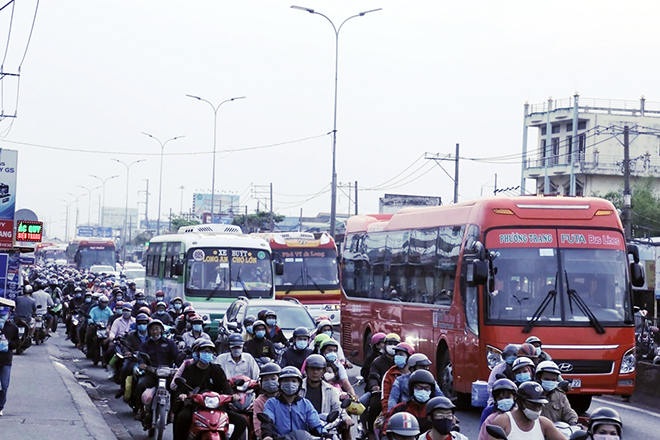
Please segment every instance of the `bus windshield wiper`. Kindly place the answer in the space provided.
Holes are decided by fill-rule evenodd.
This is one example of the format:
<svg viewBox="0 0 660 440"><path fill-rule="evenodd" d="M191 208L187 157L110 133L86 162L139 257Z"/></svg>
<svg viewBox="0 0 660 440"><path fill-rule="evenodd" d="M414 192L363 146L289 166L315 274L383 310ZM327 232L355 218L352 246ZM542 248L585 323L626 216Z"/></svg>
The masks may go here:
<svg viewBox="0 0 660 440"><path fill-rule="evenodd" d="M558 272L556 272L555 279L555 284L554 289L549 291L546 296L524 328L523 329L523 333L529 333L532 329L535 324L540 318L543 313L552 300L553 304L553 315L555 312L556 300L557 292Z"/></svg>
<svg viewBox="0 0 660 440"><path fill-rule="evenodd" d="M285 294L289 294L292 289L298 284L298 282L302 280L303 276L303 269L301 266L300 271L300 275L290 287L286 290Z"/></svg>
<svg viewBox="0 0 660 440"><path fill-rule="evenodd" d="M223 283L222 284L222 280L217 283L213 291L207 296L206 300L209 301L219 290Z"/></svg>
<svg viewBox="0 0 660 440"><path fill-rule="evenodd" d="M308 273L307 277L321 293L325 293L325 290L320 287Z"/></svg>
<svg viewBox="0 0 660 440"><path fill-rule="evenodd" d="M591 310L580 296L576 290L570 288L568 278L566 271L565 272L567 291L568 297L571 314L573 314L573 302L574 300L577 306L589 320L589 321L593 326L598 334L604 334L605 330Z"/></svg>
<svg viewBox="0 0 660 440"><path fill-rule="evenodd" d="M248 299L252 299L250 294L246 287L244 282L241 280L240 275L241 270L242 266L239 266L237 273L236 281L240 284L245 294Z"/></svg>

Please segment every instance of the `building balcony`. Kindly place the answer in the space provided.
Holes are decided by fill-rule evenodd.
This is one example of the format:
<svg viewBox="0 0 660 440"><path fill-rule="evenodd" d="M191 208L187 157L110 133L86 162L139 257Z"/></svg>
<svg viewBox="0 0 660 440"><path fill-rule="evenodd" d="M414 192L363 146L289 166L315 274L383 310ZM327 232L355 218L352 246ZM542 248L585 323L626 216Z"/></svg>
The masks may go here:
<svg viewBox="0 0 660 440"><path fill-rule="evenodd" d="M579 154L575 156L574 170L574 174L606 175L619 176L623 175L624 163L622 156L612 156L595 153L593 154ZM559 175L570 174L570 165L571 157L563 155L555 155L548 158L528 158L524 164L523 172L526 177L533 178L545 174L546 160L549 175ZM656 157L649 155L643 155L638 157L634 157L630 159L630 171L632 176L637 177L644 177L649 176L656 177L660 177L660 157Z"/></svg>

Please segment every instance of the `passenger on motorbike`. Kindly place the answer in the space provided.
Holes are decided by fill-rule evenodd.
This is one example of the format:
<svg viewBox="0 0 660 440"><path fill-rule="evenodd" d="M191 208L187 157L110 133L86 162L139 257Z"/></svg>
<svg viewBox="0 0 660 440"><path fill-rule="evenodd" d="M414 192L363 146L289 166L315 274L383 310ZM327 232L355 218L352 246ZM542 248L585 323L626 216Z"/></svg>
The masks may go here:
<svg viewBox="0 0 660 440"><path fill-rule="evenodd" d="M99 298L99 304L92 308L89 313L88 323L85 340L87 348L88 357L91 357L94 365L97 365L99 361L98 355L99 351L99 345L101 343L96 336L97 326L102 325L106 326L109 319L113 314L112 310L108 307L109 300L107 296L103 295Z"/></svg>
<svg viewBox="0 0 660 440"><path fill-rule="evenodd" d="M273 344L280 343L286 346L288 342L287 338L285 337L281 328L277 324L277 315L273 310L268 310L265 314L265 322L267 327L267 331L266 336Z"/></svg>
<svg viewBox="0 0 660 440"><path fill-rule="evenodd" d="M141 312L139 311L141 307L148 307L149 305L146 299L146 295L145 294L142 290L138 290L135 295L135 302L133 306L132 312L132 316L135 317Z"/></svg>
<svg viewBox="0 0 660 440"><path fill-rule="evenodd" d="M172 317L168 314L166 310L167 306L164 301L159 301L156 306L154 313L150 314L152 319L160 319L163 324L170 327L173 323Z"/></svg>
<svg viewBox="0 0 660 440"><path fill-rule="evenodd" d="M543 407L542 415L554 422L565 422L572 426L578 424L578 415L572 408L563 390L558 387L559 380L561 372L555 362L550 360L541 362L537 365L536 372L536 380L543 386L545 397L550 402Z"/></svg>
<svg viewBox="0 0 660 440"><path fill-rule="evenodd" d="M488 404L492 406L493 400L492 394L490 392L494 383L503 376L512 381L516 380L512 368L513 364L517 358L519 347L514 344L508 344L501 353L502 361L496 365L491 372L488 379L488 385L489 397Z"/></svg>
<svg viewBox="0 0 660 440"><path fill-rule="evenodd" d="M32 297L33 288L29 284L24 286L22 296L17 296L15 300L15 308L13 317L14 323L18 324L21 320L26 327L26 332L29 332L29 337L32 338L34 330L31 325L33 318L36 314L37 310L36 305L36 301Z"/></svg>
<svg viewBox="0 0 660 440"><path fill-rule="evenodd" d="M372 393L368 407L368 432L371 433L373 429L373 425L376 418L380 415L382 410L380 395L382 379L387 371L394 365L394 347L401 342L400 336L394 333L389 333L384 340L384 352L372 362L367 379L367 384L366 389Z"/></svg>
<svg viewBox="0 0 660 440"><path fill-rule="evenodd" d="M516 399L517 407L510 411L495 417L492 424L501 427L505 432L509 440L566 440L564 435L558 430L550 420L545 417L541 416L543 405L548 403L544 396L542 386L535 382L527 382L521 383L516 394Z"/></svg>
<svg viewBox="0 0 660 440"><path fill-rule="evenodd" d="M172 306L171 307L168 311L168 313L171 317L174 322L176 322L176 320L182 312L183 308L183 300L179 297L174 297L170 302Z"/></svg>
<svg viewBox="0 0 660 440"><path fill-rule="evenodd" d="M269 363L262 366L259 376L260 376L260 385L261 393L255 400L253 406L253 413L258 414L263 412L264 405L269 398L277 396L279 392L279 381L278 379L281 369L276 363ZM253 427L256 438L261 438L261 422L257 417L253 417Z"/></svg>
<svg viewBox="0 0 660 440"><path fill-rule="evenodd" d="M619 413L613 409L602 407L603 408L598 408L590 415L588 426L588 432L593 440L620 440L622 437L622 422Z"/></svg>
<svg viewBox="0 0 660 440"><path fill-rule="evenodd" d="M309 400L299 395L303 379L301 373L296 367L289 366L281 369L279 377L279 384L280 394L267 400L263 410L264 414L268 415L273 422L273 426L262 425L262 440L273 440L273 436L284 436L294 431L304 430L319 436L323 430L323 425L315 408ZM274 427L278 430L271 433L267 430Z"/></svg>
<svg viewBox="0 0 660 440"><path fill-rule="evenodd" d="M362 377L367 378L369 374L369 370L372 362L379 356L381 355L384 349L384 340L387 334L380 332L374 334L371 338L370 343L371 347L371 351L364 361L360 373Z"/></svg>
<svg viewBox="0 0 660 440"><path fill-rule="evenodd" d="M418 440L468 440L468 437L456 431L451 430L457 423L455 412L455 405L448 398L444 397L433 397L426 405L426 421L431 423L432 428L419 436Z"/></svg>
<svg viewBox="0 0 660 440"><path fill-rule="evenodd" d="M50 334L50 330L53 322L53 316L47 312L55 305L52 296L43 290L46 285L45 281L37 280L38 289L32 293L32 297L35 301L37 306L36 316L41 316L45 323L45 329L47 334Z"/></svg>
<svg viewBox="0 0 660 440"><path fill-rule="evenodd" d="M539 358L537 354L537 350L535 346L529 343L523 343L519 348L518 353L518 357L525 357L533 361L534 365L536 365L540 362Z"/></svg>
<svg viewBox="0 0 660 440"><path fill-rule="evenodd" d="M248 353L244 352L244 343L243 336L239 334L230 334L228 340L229 352L218 355L214 362L220 365L230 379L242 375L246 376L254 380L258 380L260 372L259 368L254 358Z"/></svg>
<svg viewBox="0 0 660 440"><path fill-rule="evenodd" d="M409 389L409 380L412 373L420 369L429 370L432 364L426 355L419 353L413 353L408 359L407 364L409 373L397 377L392 386L387 405L388 411L392 409L396 404L410 400ZM435 396L444 396L440 388L436 383Z"/></svg>
<svg viewBox="0 0 660 440"><path fill-rule="evenodd" d="M243 325L243 326L245 330L245 334L244 336L246 342L255 337L254 336L253 325L257 318L253 315L248 315L244 318Z"/></svg>
<svg viewBox="0 0 660 440"><path fill-rule="evenodd" d="M400 376L409 373L407 362L409 357L415 353L414 349L409 343L402 342L394 347L394 364L385 374L382 379L381 400L381 408L389 408L388 403L392 386L395 380Z"/></svg>
<svg viewBox="0 0 660 440"><path fill-rule="evenodd" d="M412 414L405 412L401 412L394 415L391 419L385 432L388 440L417 440L420 433L420 427L417 418Z"/></svg>
<svg viewBox="0 0 660 440"><path fill-rule="evenodd" d="M490 437L485 428L490 423L499 415L509 411L514 407L516 393L518 388L514 382L505 378L497 380L494 384L492 390L492 396L494 400L494 404L486 407L483 411L481 416L480 425L479 440L488 440Z"/></svg>
<svg viewBox="0 0 660 440"><path fill-rule="evenodd" d="M255 321L253 326L254 334L254 338L246 342L244 347L244 351L252 355L254 359L262 363L265 359L261 358L268 358L274 362L277 358L273 346L273 344L270 340L266 338L266 324L260 320Z"/></svg>
<svg viewBox="0 0 660 440"><path fill-rule="evenodd" d="M320 347L320 354L325 358L328 363L332 363L337 369L337 375L343 391L349 394L357 400L357 396L353 388L348 379L348 375L343 365L339 360L338 353L339 346L338 342L333 339L328 339L323 342Z"/></svg>
<svg viewBox="0 0 660 440"><path fill-rule="evenodd" d="M215 344L209 340L202 340L195 345L198 360L186 366L180 376L185 379L188 386L194 389L196 394L206 391L212 391L226 395L231 395L232 391L226 375L221 366L213 362L214 356ZM173 381L171 387L178 397L174 411L175 415L173 432L175 440L183 440L187 439L195 408L194 406L184 404L184 400L188 397L189 389L179 389ZM247 427L247 423L243 417L230 411L225 411L229 418L230 423L234 424L234 431L230 440L236 440L241 438ZM239 399L239 395L234 395L234 401Z"/></svg>
<svg viewBox="0 0 660 440"><path fill-rule="evenodd" d="M182 340L186 349L191 349L194 342L198 339L202 338L210 341L211 339L209 335L203 331L203 320L200 315L194 314L190 320L191 324L191 328L189 331L182 333Z"/></svg>
<svg viewBox="0 0 660 440"><path fill-rule="evenodd" d="M152 312L152 314L157 312L158 303L162 302L165 303L165 308L167 308L164 297L164 293L161 289L156 292L156 299L150 303L150 308ZM164 324L167 325L169 324Z"/></svg>
<svg viewBox="0 0 660 440"><path fill-rule="evenodd" d="M542 344L541 339L536 336L530 336L526 339L525 343L533 345L535 349L535 353L538 358L538 363L545 361L551 361L552 357L546 352L542 350Z"/></svg>
<svg viewBox="0 0 660 440"><path fill-rule="evenodd" d="M411 374L409 381L409 393L411 397L408 401L397 404L386 416L386 422L395 414L401 412L407 412L414 415L418 420L421 430L425 431L431 429L432 425L425 417L426 413L425 407L431 398L440 397L435 395L436 386L436 382L432 374L428 370L418 370Z"/></svg>
<svg viewBox="0 0 660 440"><path fill-rule="evenodd" d="M519 386L524 382L532 381L535 373L535 366L533 361L528 358L523 356L517 358L512 366L512 371L514 375L514 382Z"/></svg>
<svg viewBox="0 0 660 440"><path fill-rule="evenodd" d="M297 368L301 369L304 361L312 354L312 349L308 348L309 344L309 336L307 328L303 327L299 327L294 330L292 337L293 341L291 346L284 350L280 362L280 367L289 366L294 366Z"/></svg>
<svg viewBox="0 0 660 440"><path fill-rule="evenodd" d="M176 319L174 324L177 334L182 335L186 332L192 330L192 325L190 321L193 317L197 315L196 311L195 311L194 307L190 306L185 306L182 314Z"/></svg>

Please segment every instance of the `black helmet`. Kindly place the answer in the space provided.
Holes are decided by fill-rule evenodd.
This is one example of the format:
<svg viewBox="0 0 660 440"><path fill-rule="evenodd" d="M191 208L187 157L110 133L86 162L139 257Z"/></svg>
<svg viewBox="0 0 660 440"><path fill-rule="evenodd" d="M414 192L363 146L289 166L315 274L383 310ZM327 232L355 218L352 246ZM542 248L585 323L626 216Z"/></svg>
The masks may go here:
<svg viewBox="0 0 660 440"><path fill-rule="evenodd" d="M510 344L506 346L502 352L502 358L505 359L510 356L516 356L517 358L519 347L514 344Z"/></svg>
<svg viewBox="0 0 660 440"><path fill-rule="evenodd" d="M598 425L605 424L611 424L615 426L617 430L619 436L621 436L622 422L618 412L610 408L602 407L595 410L591 415L589 420L588 431L591 434L593 434Z"/></svg>
<svg viewBox="0 0 660 440"><path fill-rule="evenodd" d="M306 358L305 368L309 367L318 368L325 368L327 364L325 357L321 355L317 354L313 354L309 356Z"/></svg>
<svg viewBox="0 0 660 440"><path fill-rule="evenodd" d="M162 331L164 331L164 327L163 323L159 320L157 319L153 319L148 325L148 329L156 325L158 325L160 326Z"/></svg>
<svg viewBox="0 0 660 440"><path fill-rule="evenodd" d="M293 338L300 337L305 337L309 338L309 332L307 328L303 327L298 327L294 330L293 334Z"/></svg>
<svg viewBox="0 0 660 440"><path fill-rule="evenodd" d="M260 326L263 326L265 331L266 327L267 329L265 322L261 320L256 320L253 324L253 331L256 331L256 328Z"/></svg>
<svg viewBox="0 0 660 440"><path fill-rule="evenodd" d="M528 402L540 404L547 404L548 402L544 395L542 386L536 382L528 381L522 383L518 388L517 395L519 399L525 402Z"/></svg>
<svg viewBox="0 0 660 440"><path fill-rule="evenodd" d="M425 411L427 415L431 415L434 410L439 409L450 409L454 411L456 407L451 400L444 396L442 397L435 397L431 399L427 402Z"/></svg>
<svg viewBox="0 0 660 440"><path fill-rule="evenodd" d="M299 369L293 366L287 366L281 369L279 377L280 379L289 378L293 377L298 379L302 382L303 377Z"/></svg>
<svg viewBox="0 0 660 440"><path fill-rule="evenodd" d="M417 370L410 375L409 382L409 393L412 397L415 384L422 383L427 384L431 386L432 394L434 394L435 386L436 383L432 373L426 370L422 369L421 370Z"/></svg>
<svg viewBox="0 0 660 440"><path fill-rule="evenodd" d="M215 344L209 340L201 338L199 338L193 345L194 347L192 351L197 352L204 348L211 348L214 352L215 348Z"/></svg>
<svg viewBox="0 0 660 440"><path fill-rule="evenodd" d="M242 335L240 334L230 334L228 338L228 343L229 347L243 346L244 344L244 339Z"/></svg>
<svg viewBox="0 0 660 440"><path fill-rule="evenodd" d="M419 422L415 416L407 412L400 412L393 415L389 420L387 424L386 433L391 433L406 437L417 436L420 434Z"/></svg>
<svg viewBox="0 0 660 440"><path fill-rule="evenodd" d="M243 323L245 327L246 326L251 325L258 319L253 315L247 315L244 319Z"/></svg>
<svg viewBox="0 0 660 440"><path fill-rule="evenodd" d="M147 322L151 319L150 318L147 314L143 313L139 313L136 317L136 323L141 322Z"/></svg>
<svg viewBox="0 0 660 440"><path fill-rule="evenodd" d="M261 377L267 375L275 374L279 375L281 371L281 367L277 364L272 362L270 363L264 364L261 368L259 376Z"/></svg>
<svg viewBox="0 0 660 440"><path fill-rule="evenodd" d="M25 294L31 294L33 293L33 289L31 285L27 284L28 285L25 285L23 289Z"/></svg>

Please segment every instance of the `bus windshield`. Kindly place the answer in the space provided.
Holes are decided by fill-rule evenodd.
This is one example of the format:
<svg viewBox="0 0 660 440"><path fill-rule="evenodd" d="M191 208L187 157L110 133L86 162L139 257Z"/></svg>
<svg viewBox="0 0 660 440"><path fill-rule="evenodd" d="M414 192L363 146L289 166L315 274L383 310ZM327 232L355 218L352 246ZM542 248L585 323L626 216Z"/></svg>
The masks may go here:
<svg viewBox="0 0 660 440"><path fill-rule="evenodd" d="M590 311L596 321L604 325L632 324L632 309L627 291L627 277L626 272L627 256L624 251L615 249L506 247L488 250L497 257L493 260L494 278L493 289L485 295L486 321L493 324L522 325L538 315L536 325L588 325L595 320L589 318ZM586 311L578 305L581 300L586 307ZM544 299L548 304L543 308Z"/></svg>
<svg viewBox="0 0 660 440"><path fill-rule="evenodd" d="M284 272L282 276L277 276L276 282L277 286L292 287L292 290L314 288L321 286L327 287L339 285L336 250L332 249L303 249L301 250L282 250L274 251L275 258L280 260L284 265Z"/></svg>
<svg viewBox="0 0 660 440"><path fill-rule="evenodd" d="M186 283L186 296L232 298L246 295L253 297L270 296L272 289L272 266L269 254L263 250L247 249L206 248L193 248L188 251L187 260Z"/></svg>
<svg viewBox="0 0 660 440"><path fill-rule="evenodd" d="M114 267L115 265L115 252L114 248L96 245L92 246L80 246L78 250L79 256L79 269L88 269L93 265L108 265Z"/></svg>

